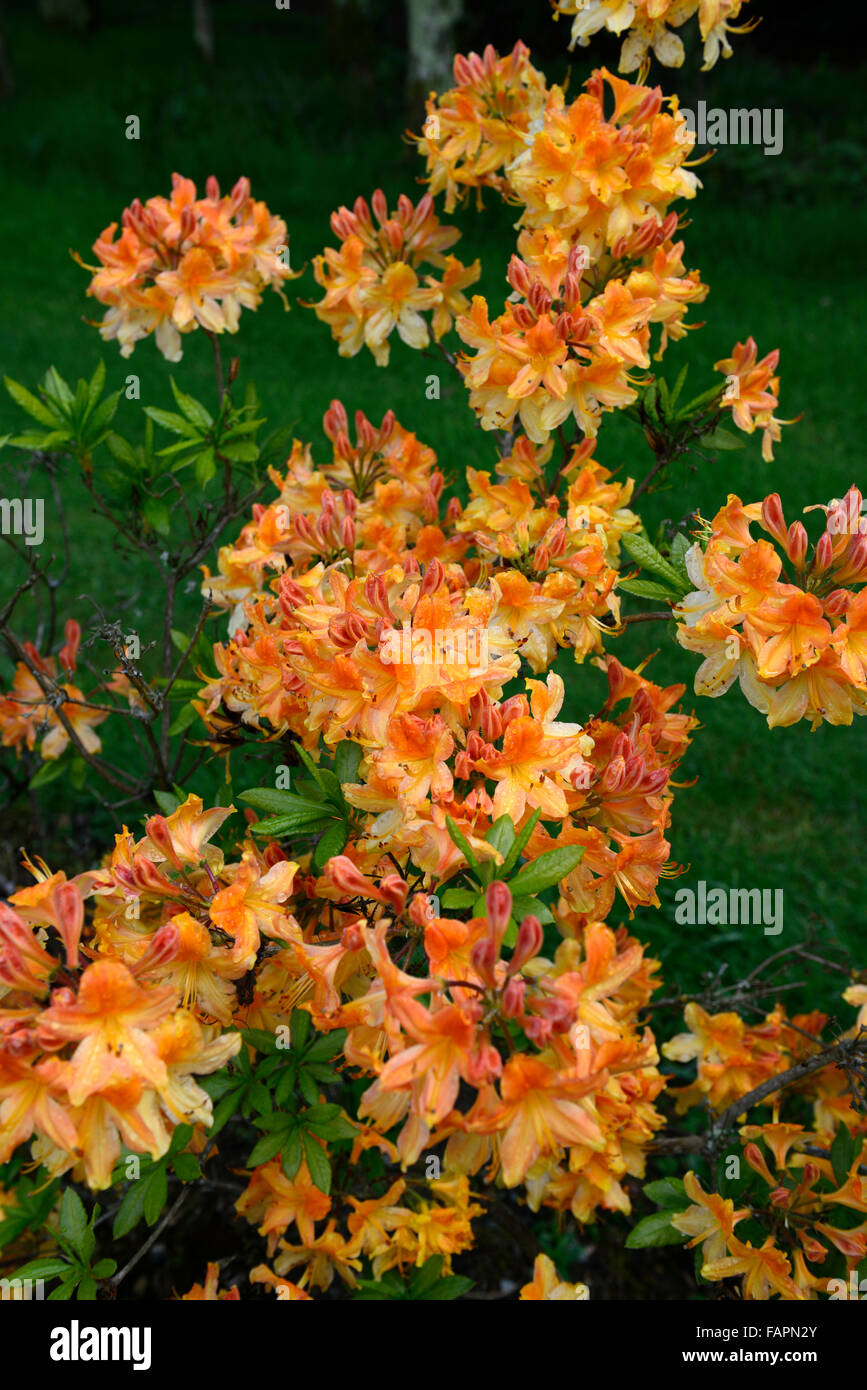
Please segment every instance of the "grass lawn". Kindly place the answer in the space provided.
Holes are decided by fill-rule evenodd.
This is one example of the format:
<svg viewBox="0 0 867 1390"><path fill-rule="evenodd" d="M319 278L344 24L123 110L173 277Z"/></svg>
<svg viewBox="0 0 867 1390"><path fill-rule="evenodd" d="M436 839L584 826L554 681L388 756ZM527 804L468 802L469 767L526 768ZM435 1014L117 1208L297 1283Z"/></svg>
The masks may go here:
<svg viewBox="0 0 867 1390"><path fill-rule="evenodd" d="M125 363L81 318L100 316L68 248L82 253L132 199L169 191L173 169L203 182L211 172L228 188L241 173L289 226L293 265L300 268L330 241L329 212L378 186L415 197L421 164L403 141L400 49L384 44L336 64L326 27L311 16L286 17L262 6L254 23L243 7L221 7L217 62L208 71L190 49L187 6L153 24L138 15L81 37L62 36L30 17L13 16L4 27L18 85L15 99L2 110L5 178L0 214L6 273L0 279L0 368L31 388L51 363L65 376L89 375L103 354L112 388L133 371L141 378L141 403L123 401L115 425L137 438L141 404L171 406L169 371L187 391L208 400L213 390L210 346L200 333L186 339L183 363L170 368L147 341ZM773 464L762 463L758 438L696 474L674 476L675 490L644 499L647 528L696 506L710 516L732 491L751 501L778 489L789 519L856 482L867 418L867 394L856 371L867 304L863 274L863 206L857 200L854 172L864 165L856 99L865 71L843 78L832 67L786 68L749 56L749 37L741 37L733 61L698 79L653 70L665 90L722 105L781 106L785 112L785 151L776 159L745 149L723 149L700 171L706 187L691 206L687 264L700 267L712 293L690 319L706 318L707 327L670 351L663 368L671 380L689 352L694 392L711 383L711 364L751 333L763 353L781 348L781 415L803 417L784 432ZM826 938L856 947L867 872L856 848L865 829L858 798L867 777L867 727L774 730L733 690L719 701L695 701L690 692L696 660L672 645L661 623L627 633L614 650L631 664L659 645L650 674L660 682L684 681L703 724L683 768L684 781L697 780L676 797L671 835L674 858L690 868L682 882L785 889L785 931L766 940L759 929L678 928L672 915L677 880L662 883L663 912L642 911L634 926L681 984L692 985L725 954L735 974L819 923ZM378 369L367 352L347 364L312 312L296 302L288 316L271 296L256 315L245 313L236 349L241 354L241 380L254 379L271 423L288 423L324 457L321 416L334 396L377 421L388 408L436 450L447 477L494 465L494 450L465 407L463 387L444 378L441 400L426 400L425 377L440 365L395 343L389 368ZM145 636L157 608L149 574L116 553L73 476L64 485L74 529L68 610L86 621L85 592L133 619ZM465 233L458 254L484 261L482 289L499 311L515 213L490 199L483 215L468 207L457 218ZM603 426L598 457L640 478L651 463L643 439L626 421ZM562 659L571 717L584 717L600 700L602 676ZM288 288L293 300L320 297L309 270ZM0 433L22 425L16 407L1 395ZM57 809L62 829L67 792L54 782L43 805ZM572 91L590 70L593 49L575 56ZM5 819L16 846L23 836L20 808ZM47 546L60 545L57 525L46 506ZM127 115L140 117L141 140L125 139ZM192 620L198 601L192 592L180 617Z"/></svg>

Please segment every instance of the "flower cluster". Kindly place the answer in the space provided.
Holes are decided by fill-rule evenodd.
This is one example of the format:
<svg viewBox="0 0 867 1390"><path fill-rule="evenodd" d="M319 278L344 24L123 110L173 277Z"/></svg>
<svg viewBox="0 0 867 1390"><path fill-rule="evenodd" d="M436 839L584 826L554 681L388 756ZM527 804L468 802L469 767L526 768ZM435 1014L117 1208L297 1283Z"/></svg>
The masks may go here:
<svg viewBox="0 0 867 1390"><path fill-rule="evenodd" d="M696 588L675 607L680 645L705 657L695 677L695 693L721 696L737 678L748 701L767 717L769 727L791 725L806 717L814 730L823 722L851 725L854 715L867 712L867 598L862 587L867 576L867 538L861 533L861 493L853 487L844 499L816 508L826 513L826 528L811 551L804 522L786 523L779 494L771 494L760 503L743 504L733 493L711 523L706 546L697 541L686 555L687 571ZM771 539L755 539L750 527L757 523Z"/></svg>
<svg viewBox="0 0 867 1390"><path fill-rule="evenodd" d="M416 145L427 162L427 180L432 196L445 192L445 210L450 213L471 188L476 190L479 203L483 187L489 187L504 195L509 193L507 171L524 146L543 110L547 94L545 77L529 63L529 49L519 41L509 55L500 58L491 44L486 47L483 54L457 55L454 62L455 87L444 94L429 96L425 124Z"/></svg>
<svg viewBox="0 0 867 1390"><path fill-rule="evenodd" d="M778 403L779 377L774 374L779 358L779 350L774 350L759 362L757 358L757 347L753 338L748 338L745 344L737 343L731 358L723 359L715 364L715 369L726 374L727 386L723 399L724 403L731 402L733 423L745 433L751 434L758 428L762 433L762 457L767 463L773 460L773 444L780 439L780 425L794 422L780 420L772 414Z"/></svg>
<svg viewBox="0 0 867 1390"><path fill-rule="evenodd" d="M65 624L65 640L56 657L42 657L30 641L23 644L24 659L17 662L11 686L7 694L0 694L0 742L5 747L34 749L38 741L40 756L47 761L54 761L61 757L74 735L88 753L99 753L102 744L94 728L105 719L107 713L91 705L73 681L81 639L81 628L77 621L70 619ZM59 681L58 662L68 679Z"/></svg>
<svg viewBox="0 0 867 1390"><path fill-rule="evenodd" d="M342 206L331 218L332 229L341 242L339 249L329 248L314 260L314 276L325 292L324 298L313 306L318 318L329 325L341 356L354 357L366 344L378 365L385 366L389 359L389 337L395 329L402 340L415 349L428 347L431 331L436 342L451 328L454 317L469 306L463 291L480 277L480 263L465 267L454 255L445 254L461 235L456 228L442 227L434 212L431 194L426 194L415 207L404 194L390 215L383 192L377 189L371 201L375 225L366 199L359 197L351 210ZM427 274L421 283L417 270L425 263L437 268L441 276ZM432 311L430 329L423 314Z"/></svg>
<svg viewBox="0 0 867 1390"><path fill-rule="evenodd" d="M738 26L734 24L747 0L625 0L552 0L555 20L562 16L573 18L569 48L588 46L592 36L604 29L615 34L626 33L620 56L619 71L634 72L645 62L650 49L661 65L680 68L684 60L684 47L680 36L674 30L680 28L697 14L704 47L703 72L713 67L720 56L728 58L732 51L727 37L729 33L745 33L755 26L757 19Z"/></svg>
<svg viewBox="0 0 867 1390"><path fill-rule="evenodd" d="M144 205L137 199L122 213L120 235L116 238L118 223L110 223L93 245L100 267L84 267L94 272L88 292L107 308L99 330L103 340L118 340L122 357L130 356L137 342L153 333L159 350L168 361L177 362L182 358L181 336L199 327L213 334L237 332L241 308L256 309L266 288L279 290L285 279L296 278L282 255L288 249L286 223L271 214L264 202L251 199L249 179L240 178L229 195L221 196L216 178L208 178L205 198L197 198L195 183L174 173L171 197L150 197Z"/></svg>
<svg viewBox="0 0 867 1390"><path fill-rule="evenodd" d="M853 1222L853 1215L867 1216L867 1189L861 1175L867 1154L867 1121L855 1104L851 1081L842 1067L831 1066L803 1079L786 1093L813 1107L813 1126L780 1117L780 1100L776 1096L771 1121L742 1124L739 1132L749 1173L738 1180L734 1199L704 1189L693 1171L684 1175L685 1196L691 1204L671 1217L673 1227L688 1238L689 1247L701 1246L701 1277L713 1282L740 1277L743 1298L763 1300L777 1296L787 1300L815 1299L819 1293L835 1298L848 1299L850 1278L867 1255L867 1221ZM680 1062L698 1058L698 1083L681 1093L680 1106L709 1102L715 1109L745 1096L755 1085L815 1053L811 1041L821 1033L826 1018L816 1014L787 1021L780 1005L758 1026L748 1027L734 1014L708 1015L693 1004L686 1010L689 1031L662 1048L665 1055ZM845 1037L854 1037L864 1017L867 989L854 984L843 995L848 1003L862 1006L858 1023Z"/></svg>
<svg viewBox="0 0 867 1390"><path fill-rule="evenodd" d="M71 1172L97 1189L108 1186L122 1147L157 1158L166 1152L176 1125L210 1125L211 1100L193 1078L223 1066L241 1045L238 1032L225 1032L237 1007L236 982L254 966L263 934L280 943L301 935L286 907L297 868L275 846L265 858L248 842L239 862L230 864L210 841L232 808L206 810L193 794L171 816L151 816L140 840L124 828L103 867L73 877L28 864L37 880L0 906L0 982L4 996L0 1019L0 1114L4 1131L0 1162L33 1133L33 1154L52 1174ZM85 932L85 903L94 909Z"/></svg>

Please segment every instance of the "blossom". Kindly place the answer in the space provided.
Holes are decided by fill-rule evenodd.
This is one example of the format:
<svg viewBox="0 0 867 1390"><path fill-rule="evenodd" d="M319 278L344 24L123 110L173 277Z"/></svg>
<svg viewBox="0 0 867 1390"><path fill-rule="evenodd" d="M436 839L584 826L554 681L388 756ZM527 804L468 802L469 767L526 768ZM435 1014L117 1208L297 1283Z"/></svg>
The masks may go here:
<svg viewBox="0 0 867 1390"><path fill-rule="evenodd" d="M320 319L328 324L343 356L355 356L366 344L380 367L388 364L390 349L388 340L394 329L406 344L417 349L426 348L431 337L424 313L433 310L432 329L437 342L450 327L454 317L468 306L463 290L481 274L478 261L468 268L452 255L443 255L459 237L458 229L442 227L433 211L433 198L427 193L416 206L402 194L396 209L390 214L382 190L376 190L370 203L359 197L351 210L343 206L330 218L333 232L341 239L340 249L328 248L313 260L316 282L326 291L323 299L312 306ZM442 271L442 281L429 273L422 285L417 270L425 262ZM378 225L371 218L371 206Z"/></svg>
<svg viewBox="0 0 867 1390"><path fill-rule="evenodd" d="M228 195L221 196L216 178L208 178L205 198L196 198L196 185L176 172L170 197L154 196L144 204L137 198L122 214L120 236L115 240L118 223L109 224L92 247L100 265L93 268L88 292L107 308L99 331L104 341L118 340L122 357L130 356L137 342L153 333L162 356L175 363L182 358L181 336L200 327L211 334L236 333L242 308L257 309L265 288L272 287L282 296L281 283L296 276L282 258L288 242L285 222L271 214L264 203L251 199L249 179L241 177Z"/></svg>
<svg viewBox="0 0 867 1390"><path fill-rule="evenodd" d="M579 1283L571 1284L560 1280L556 1268L548 1256L541 1254L536 1257L534 1265L534 1279L522 1287L519 1297L521 1301L582 1301L590 1297L587 1285Z"/></svg>

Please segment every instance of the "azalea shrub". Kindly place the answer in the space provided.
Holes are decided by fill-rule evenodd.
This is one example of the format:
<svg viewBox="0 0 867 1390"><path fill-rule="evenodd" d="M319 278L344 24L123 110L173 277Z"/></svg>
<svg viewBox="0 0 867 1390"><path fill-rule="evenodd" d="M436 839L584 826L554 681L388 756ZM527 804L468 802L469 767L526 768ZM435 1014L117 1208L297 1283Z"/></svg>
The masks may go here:
<svg viewBox="0 0 867 1390"><path fill-rule="evenodd" d="M342 358L419 351L461 388L441 408L470 410L479 427L472 459L440 459L406 422L323 400L301 435L266 427L255 390L223 348L270 289L282 297L290 280L287 227L240 177L228 195L175 173L170 194L137 199L95 239L87 293L103 310L98 334L124 357L156 351L178 366L170 408L124 406L101 366L75 385L51 368L35 389L6 379L28 423L3 449L24 480L49 477L59 499L74 468L105 528L150 569L164 612L157 639L130 633L104 594L96 617L77 608L40 545L20 544L0 623L11 672L0 697L0 732L13 790L47 806L61 778L113 820L115 834L78 862L49 865L31 834L18 886L0 907L0 1233L4 1273L48 1284L51 1298L91 1299L132 1287L152 1236L183 1222L207 1243L214 1201L229 1192L235 1253L206 1261L182 1299L452 1300L480 1291L475 1257L498 1226L509 1234L509 1293L523 1301L593 1299L593 1280L575 1254L582 1231L609 1223L628 1249L673 1245L699 1297L800 1300L842 1297L867 1267L867 988L862 961L829 962L800 943L778 950L746 981L691 997L661 974L650 916L639 940L630 924L637 909L659 907L659 880L681 874L669 841L684 754L701 731L691 694L666 680L666 641L695 654L694 697L744 699L769 726L849 724L867 711L867 546L857 488L841 499L783 497L774 489L775 449L784 449L777 353L744 333L709 381L688 381L688 338L709 290L687 252L684 210L699 194L691 131L674 97L647 83L647 53L676 66L685 56L675 29L698 10L707 66L723 53L741 5L559 4L581 47L602 27L626 34L620 76L598 68L571 94L545 80L525 46L456 57L452 89L431 95L416 144L424 193L392 204L376 189L339 208L291 315L315 313ZM474 292L482 265L454 254L460 205L499 199L514 209L516 244L495 303ZM759 434L754 495L724 494L712 517L690 510L688 462L717 460ZM790 1013L776 997L780 960L838 969L840 1014ZM201 331L214 348L214 396L201 402L181 387L185 338ZM681 489L683 518L648 534L640 502L661 485ZM604 464L606 417L630 421L639 468ZM648 657L633 669L617 653L629 624L648 624ZM195 583L202 611L192 630L177 628L177 602ZM683 1032L665 1027L669 1007L683 1013Z"/></svg>

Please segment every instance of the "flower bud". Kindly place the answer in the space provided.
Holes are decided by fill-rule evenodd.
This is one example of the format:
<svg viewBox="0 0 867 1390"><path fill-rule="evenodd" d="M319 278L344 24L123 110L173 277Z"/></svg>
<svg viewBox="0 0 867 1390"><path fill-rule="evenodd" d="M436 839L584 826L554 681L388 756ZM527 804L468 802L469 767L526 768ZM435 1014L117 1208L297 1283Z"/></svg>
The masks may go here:
<svg viewBox="0 0 867 1390"><path fill-rule="evenodd" d="M778 493L773 493L764 499L761 510L762 521L766 529L782 547L787 548L788 536L781 500Z"/></svg>
<svg viewBox="0 0 867 1390"><path fill-rule="evenodd" d="M499 955L498 943L489 935L476 943L471 952L470 960L473 969L483 983L490 987L495 987L496 983L495 970Z"/></svg>
<svg viewBox="0 0 867 1390"><path fill-rule="evenodd" d="M74 883L61 883L54 891L53 898L58 930L64 943L67 965L72 969L77 968L79 961L78 950L84 919L84 903Z"/></svg>
<svg viewBox="0 0 867 1390"><path fill-rule="evenodd" d="M511 917L512 907L512 894L506 883L496 879L487 887L485 895L486 914L492 933L499 943L507 928Z"/></svg>
<svg viewBox="0 0 867 1390"><path fill-rule="evenodd" d="M802 522L796 521L788 528L786 548L787 554L794 565L799 569L803 569L808 543L808 535Z"/></svg>
<svg viewBox="0 0 867 1390"><path fill-rule="evenodd" d="M398 873L392 873L382 878L379 883L379 892L382 900L397 913L401 912L406 902L409 890L408 885Z"/></svg>
<svg viewBox="0 0 867 1390"><path fill-rule="evenodd" d="M501 1000L501 1011L506 1018L518 1018L524 1012L524 1004L527 986L523 979L515 977L509 980L502 993Z"/></svg>
<svg viewBox="0 0 867 1390"><path fill-rule="evenodd" d="M537 917L531 914L525 917L521 923L518 932L515 946L507 968L507 973L514 976L527 962L538 954L542 947L544 939L544 935L541 923Z"/></svg>

